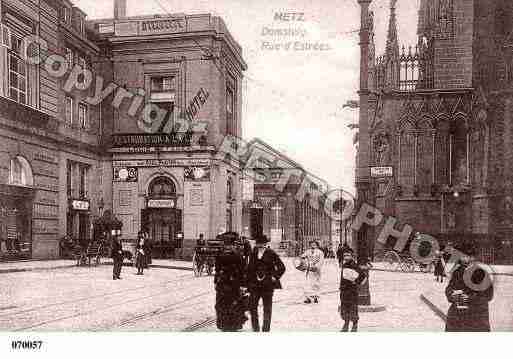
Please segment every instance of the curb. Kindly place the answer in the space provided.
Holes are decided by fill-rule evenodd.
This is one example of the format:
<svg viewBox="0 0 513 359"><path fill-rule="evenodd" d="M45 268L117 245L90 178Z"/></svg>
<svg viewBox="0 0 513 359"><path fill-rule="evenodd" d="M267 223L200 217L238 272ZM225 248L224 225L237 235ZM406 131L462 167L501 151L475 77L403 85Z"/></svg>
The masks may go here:
<svg viewBox="0 0 513 359"><path fill-rule="evenodd" d="M390 272L393 273L413 274L433 274L432 272L430 273L423 272L417 271L411 272L407 272L400 270L393 270L378 268L371 268L370 271ZM492 275L497 276L513 276L513 273L499 273L493 272Z"/></svg>
<svg viewBox="0 0 513 359"><path fill-rule="evenodd" d="M23 272L42 271L46 271L60 269L73 268L78 266L75 264L71 264L69 265L64 265L49 267L45 267L23 268L0 269L0 274L17 273ZM173 269L177 270L192 271L193 269L189 267L166 265L150 265L149 268ZM99 265L113 265L113 263L106 262ZM93 267L95 266L90 266Z"/></svg>
<svg viewBox="0 0 513 359"><path fill-rule="evenodd" d="M65 265L50 267L44 267L24 268L20 268L4 269L0 269L0 274L15 273L20 272L41 271L51 270L58 269L71 268L77 266L74 264L70 264L72 265Z"/></svg>
<svg viewBox="0 0 513 359"><path fill-rule="evenodd" d="M423 294L422 295L421 293L420 298L436 315L445 322L446 322L447 318L447 315L430 300Z"/></svg>

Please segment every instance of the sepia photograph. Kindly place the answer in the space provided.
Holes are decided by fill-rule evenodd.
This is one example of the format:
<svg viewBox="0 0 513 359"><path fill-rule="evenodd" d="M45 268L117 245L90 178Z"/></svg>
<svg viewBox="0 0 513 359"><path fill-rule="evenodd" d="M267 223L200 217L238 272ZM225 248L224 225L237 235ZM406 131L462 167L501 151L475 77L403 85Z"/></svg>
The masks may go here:
<svg viewBox="0 0 513 359"><path fill-rule="evenodd" d="M355 339L370 333L435 334L434 340L449 335L444 332L513 332L513 0L0 0L0 331L8 353L45 351L45 334L92 335L116 334L126 343L140 338L176 341L210 333L246 333L248 343L260 332L318 335L323 333Z"/></svg>

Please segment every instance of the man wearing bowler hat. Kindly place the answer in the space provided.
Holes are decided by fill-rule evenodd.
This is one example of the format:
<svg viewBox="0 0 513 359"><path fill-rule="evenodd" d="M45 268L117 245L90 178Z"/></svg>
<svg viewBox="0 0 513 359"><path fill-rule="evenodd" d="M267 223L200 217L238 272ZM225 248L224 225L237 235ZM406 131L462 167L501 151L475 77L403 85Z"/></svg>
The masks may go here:
<svg viewBox="0 0 513 359"><path fill-rule="evenodd" d="M250 293L250 310L252 326L253 331L260 332L260 327L258 313L258 303L262 298L264 310L262 331L266 332L270 331L272 312L272 302L274 290L282 288L280 280L286 269L278 254L268 247L269 240L266 236L256 237L254 249L250 256L248 267L247 286Z"/></svg>

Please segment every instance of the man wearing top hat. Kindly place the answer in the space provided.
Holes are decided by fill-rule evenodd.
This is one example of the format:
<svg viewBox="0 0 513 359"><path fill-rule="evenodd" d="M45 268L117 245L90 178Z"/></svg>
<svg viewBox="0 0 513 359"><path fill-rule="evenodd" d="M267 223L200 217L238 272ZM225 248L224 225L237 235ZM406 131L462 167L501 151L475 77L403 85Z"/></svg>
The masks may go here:
<svg viewBox="0 0 513 359"><path fill-rule="evenodd" d="M342 251L340 291L340 314L344 322L342 331L347 332L349 328L349 322L352 322L352 327L351 331L356 332L358 327L359 316L358 311L358 287L364 280L366 276L364 270L363 272L353 258L354 252L350 247L345 246Z"/></svg>
<svg viewBox="0 0 513 359"><path fill-rule="evenodd" d="M249 259L247 278L247 286L250 293L250 310L252 326L253 331L257 332L260 331L260 326L258 312L258 303L262 298L264 310L262 331L266 332L270 331L272 312L272 303L274 290L282 288L280 280L286 270L285 266L278 255L268 245L269 240L266 236L256 237L255 247Z"/></svg>

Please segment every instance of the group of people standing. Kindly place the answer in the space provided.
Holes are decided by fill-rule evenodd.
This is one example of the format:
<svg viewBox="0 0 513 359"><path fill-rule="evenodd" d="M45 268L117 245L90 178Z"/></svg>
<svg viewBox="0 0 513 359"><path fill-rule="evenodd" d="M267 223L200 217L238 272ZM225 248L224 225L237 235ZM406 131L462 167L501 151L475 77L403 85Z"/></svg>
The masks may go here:
<svg viewBox="0 0 513 359"><path fill-rule="evenodd" d="M151 264L151 247L148 233L144 231L139 231L135 248L135 262L137 270L137 275L143 275L145 268L148 268L148 265ZM111 257L113 260L113 280L120 280L121 271L124 258L124 254L120 236L114 236L112 240Z"/></svg>
<svg viewBox="0 0 513 359"><path fill-rule="evenodd" d="M271 328L272 310L274 290L282 288L281 279L286 270L285 266L277 253L268 246L269 240L265 235L255 239L255 247L246 255L235 245L236 237L225 237L223 253L216 258L214 283L216 291L216 313L218 330L227 331L236 331L242 329L244 324L248 319L245 312L248 308L250 313L252 330L256 332L269 332ZM352 331L357 331L358 325L358 286L366 279L366 274L357 264L354 259L354 254L351 248L345 247L341 253L340 308L340 314L345 323L341 331L349 331L349 323L352 323ZM309 304L319 303L324 254L317 241L312 241L309 248L300 257L304 265L305 279L304 303ZM263 321L261 327L259 318L258 307L260 301L263 301Z"/></svg>
<svg viewBox="0 0 513 359"><path fill-rule="evenodd" d="M280 280L286 269L284 264L277 253L268 246L269 240L265 235L255 239L255 247L245 255L241 249L236 246L237 236L225 236L223 253L216 258L214 280L216 292L216 306L217 328L223 331L233 331L240 330L248 319L245 312L248 308L250 312L252 329L256 332L269 332L271 327L272 309L274 290L282 288ZM262 327L259 319L258 306L261 299L263 303L263 316Z"/></svg>

